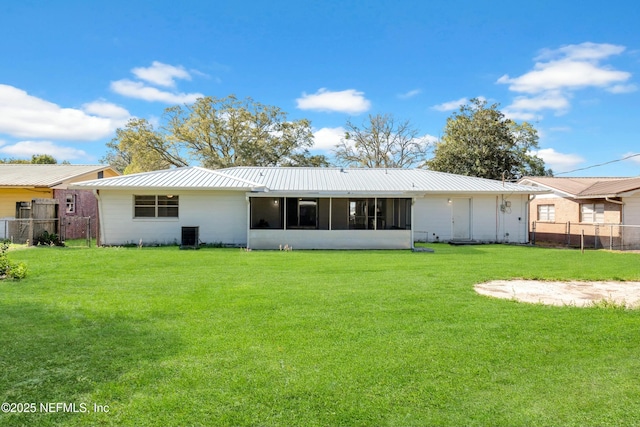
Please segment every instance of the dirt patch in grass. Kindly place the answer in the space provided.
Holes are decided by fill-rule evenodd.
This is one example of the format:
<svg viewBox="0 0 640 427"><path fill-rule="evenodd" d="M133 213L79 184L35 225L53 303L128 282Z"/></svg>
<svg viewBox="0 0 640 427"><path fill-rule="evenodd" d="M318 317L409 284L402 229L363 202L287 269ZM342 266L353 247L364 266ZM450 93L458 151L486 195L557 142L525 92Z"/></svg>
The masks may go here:
<svg viewBox="0 0 640 427"><path fill-rule="evenodd" d="M497 280L476 285L475 290L480 294L499 298L512 299L523 302L562 306L567 305L582 307L588 307L600 304L619 306L624 306L628 308L640 308L640 282L592 281L587 282L581 281L548 281L526 280Z"/></svg>

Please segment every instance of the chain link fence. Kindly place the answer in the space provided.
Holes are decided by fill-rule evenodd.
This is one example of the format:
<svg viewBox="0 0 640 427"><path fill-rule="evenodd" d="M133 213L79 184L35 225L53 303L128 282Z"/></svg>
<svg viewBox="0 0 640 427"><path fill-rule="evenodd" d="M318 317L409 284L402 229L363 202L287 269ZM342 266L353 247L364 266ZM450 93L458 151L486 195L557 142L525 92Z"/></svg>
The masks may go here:
<svg viewBox="0 0 640 427"><path fill-rule="evenodd" d="M34 219L30 218L20 219L14 218L0 219L0 240L7 240L17 244L25 244L34 245L44 236L55 238L69 246L83 246L90 247L92 240L91 218L87 217L65 217L60 218L44 219Z"/></svg>
<svg viewBox="0 0 640 427"><path fill-rule="evenodd" d="M35 244L40 237L46 234L51 235L58 235L59 221L57 218L49 219L31 219L8 219L0 220L0 226L2 226L2 232L0 232L0 238L7 240L17 244Z"/></svg>
<svg viewBox="0 0 640 427"><path fill-rule="evenodd" d="M640 225L602 224L591 224L564 222L546 222L534 221L532 225L530 239L533 244L553 245L569 247L597 249L622 250L640 250Z"/></svg>

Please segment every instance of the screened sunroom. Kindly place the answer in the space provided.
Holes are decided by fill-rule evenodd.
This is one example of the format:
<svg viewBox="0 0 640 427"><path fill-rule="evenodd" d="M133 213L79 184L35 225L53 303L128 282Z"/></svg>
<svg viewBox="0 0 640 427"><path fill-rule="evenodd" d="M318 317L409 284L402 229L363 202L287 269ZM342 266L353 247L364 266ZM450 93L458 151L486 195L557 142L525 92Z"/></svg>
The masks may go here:
<svg viewBox="0 0 640 427"><path fill-rule="evenodd" d="M283 246L320 249L325 248L411 248L411 238L412 198L371 197L249 197L249 243L252 248L261 249L271 249Z"/></svg>

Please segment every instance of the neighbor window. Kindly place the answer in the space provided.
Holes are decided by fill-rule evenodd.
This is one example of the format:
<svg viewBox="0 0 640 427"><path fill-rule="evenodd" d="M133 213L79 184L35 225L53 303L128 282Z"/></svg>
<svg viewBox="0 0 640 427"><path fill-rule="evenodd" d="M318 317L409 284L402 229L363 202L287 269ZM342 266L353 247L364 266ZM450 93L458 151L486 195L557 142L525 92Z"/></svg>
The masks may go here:
<svg viewBox="0 0 640 427"><path fill-rule="evenodd" d="M76 195L72 194L68 194L67 196L66 194L66 213L68 214L72 214L76 212Z"/></svg>
<svg viewBox="0 0 640 427"><path fill-rule="evenodd" d="M551 222L555 221L555 205L550 204L552 205L538 205L538 221L547 221Z"/></svg>
<svg viewBox="0 0 640 427"><path fill-rule="evenodd" d="M134 198L134 217L139 218L178 218L179 200L179 196L173 195L136 195Z"/></svg>
<svg viewBox="0 0 640 427"><path fill-rule="evenodd" d="M581 222L588 223L604 223L604 203L586 203L581 205Z"/></svg>

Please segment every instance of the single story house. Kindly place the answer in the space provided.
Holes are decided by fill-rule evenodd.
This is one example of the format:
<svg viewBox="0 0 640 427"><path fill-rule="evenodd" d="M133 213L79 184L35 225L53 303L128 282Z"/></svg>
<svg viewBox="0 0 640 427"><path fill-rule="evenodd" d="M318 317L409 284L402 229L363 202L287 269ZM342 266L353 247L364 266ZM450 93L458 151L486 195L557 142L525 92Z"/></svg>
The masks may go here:
<svg viewBox="0 0 640 427"><path fill-rule="evenodd" d="M101 245L186 243L184 239L211 244L216 243L259 249L276 249L286 246L299 249L411 249L415 241L436 241L527 242L528 205L529 195L545 191L533 187L498 181L437 172L421 169L373 169L266 167L237 167L215 170L198 167L185 167L75 183L72 188L93 190L98 200L101 220Z"/></svg>
<svg viewBox="0 0 640 427"><path fill-rule="evenodd" d="M21 218L33 218L32 205L34 200L46 200L56 202L57 208L53 216L59 220L57 233L62 222L67 226L68 238L77 238L84 237L85 230L80 227L73 227L76 223L75 218L91 218L94 237L97 230L97 202L91 191L73 189L68 189L70 183L119 176L120 174L108 165L33 164L0 164L0 238L11 238L13 233L8 229L12 219Z"/></svg>
<svg viewBox="0 0 640 427"><path fill-rule="evenodd" d="M520 184L551 191L550 193L535 196L530 202L530 231L534 233L536 242L545 242L578 245L583 233L587 236L589 246L609 247L616 240L626 240L630 245L633 239L640 246L640 177L625 178L613 177L604 178L592 177L526 177L519 180ZM627 232L627 239L623 237Z"/></svg>

